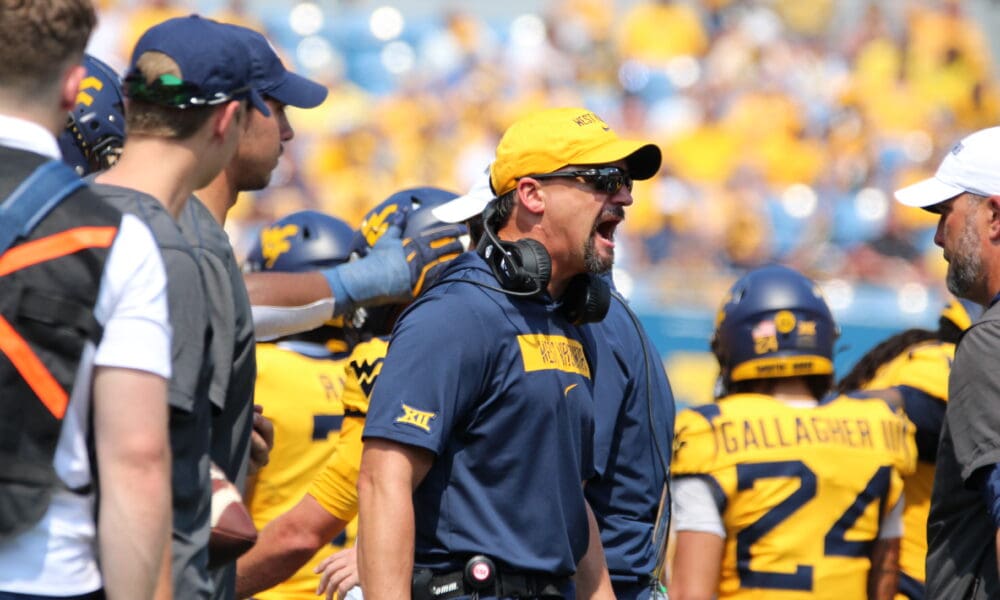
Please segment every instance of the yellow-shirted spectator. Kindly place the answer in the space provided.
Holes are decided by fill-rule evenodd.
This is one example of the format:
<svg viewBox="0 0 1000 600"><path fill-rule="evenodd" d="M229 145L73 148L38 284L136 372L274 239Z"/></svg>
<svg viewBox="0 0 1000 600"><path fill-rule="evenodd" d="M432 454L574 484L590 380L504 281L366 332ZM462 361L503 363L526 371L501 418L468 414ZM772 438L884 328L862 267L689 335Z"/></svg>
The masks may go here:
<svg viewBox="0 0 1000 600"><path fill-rule="evenodd" d="M708 37L698 12L689 4L672 0L651 0L637 4L627 12L623 19L618 35L619 52L624 59L633 59L652 64L661 64L672 58L685 55L698 56L704 54L708 47Z"/></svg>
<svg viewBox="0 0 1000 600"><path fill-rule="evenodd" d="M695 182L703 182L720 184L729 179L743 158L742 145L738 136L721 124L709 122L695 129L680 135L666 144L664 155L664 163L672 168L678 177Z"/></svg>
<svg viewBox="0 0 1000 600"><path fill-rule="evenodd" d="M826 159L823 144L817 139L778 132L761 138L756 146L752 146L752 160L760 169L768 183L775 186L785 186L796 183L810 184L816 180L824 168Z"/></svg>

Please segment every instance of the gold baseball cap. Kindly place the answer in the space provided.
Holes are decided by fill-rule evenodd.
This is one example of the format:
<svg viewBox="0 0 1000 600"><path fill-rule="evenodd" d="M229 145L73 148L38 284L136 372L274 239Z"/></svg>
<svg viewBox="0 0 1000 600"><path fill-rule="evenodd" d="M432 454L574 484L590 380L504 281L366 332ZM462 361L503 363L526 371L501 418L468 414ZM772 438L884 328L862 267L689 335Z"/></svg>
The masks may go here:
<svg viewBox="0 0 1000 600"><path fill-rule="evenodd" d="M621 160L625 161L632 179L643 180L651 178L659 169L662 159L661 151L655 144L619 138L600 117L585 108L559 108L534 112L516 121L506 130L496 150L496 157L490 169L490 184L497 197L514 189L519 178L532 175L550 173L568 165L596 165L612 163Z"/></svg>

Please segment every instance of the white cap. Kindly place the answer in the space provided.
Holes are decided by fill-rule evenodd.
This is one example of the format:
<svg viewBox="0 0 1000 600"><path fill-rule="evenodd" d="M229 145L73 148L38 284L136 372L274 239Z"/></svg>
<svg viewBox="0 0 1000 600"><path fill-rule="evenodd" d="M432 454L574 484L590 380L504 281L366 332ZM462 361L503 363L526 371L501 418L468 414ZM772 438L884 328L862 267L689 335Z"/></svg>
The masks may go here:
<svg viewBox="0 0 1000 600"><path fill-rule="evenodd" d="M448 223L462 223L481 213L489 202L495 198L490 186L489 168L477 178L468 193L431 209L433 216L440 221Z"/></svg>
<svg viewBox="0 0 1000 600"><path fill-rule="evenodd" d="M971 134L956 144L944 158L934 176L896 191L895 198L904 205L923 208L927 208L945 201L966 192L982 196L1000 195L1000 127L991 127Z"/></svg>

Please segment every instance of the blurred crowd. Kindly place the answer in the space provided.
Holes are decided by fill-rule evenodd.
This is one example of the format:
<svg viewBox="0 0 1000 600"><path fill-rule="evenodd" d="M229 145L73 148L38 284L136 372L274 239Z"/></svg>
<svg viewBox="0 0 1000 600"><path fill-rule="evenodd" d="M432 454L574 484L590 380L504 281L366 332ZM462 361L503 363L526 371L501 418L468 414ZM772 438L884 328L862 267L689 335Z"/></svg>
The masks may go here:
<svg viewBox="0 0 1000 600"><path fill-rule="evenodd" d="M635 201L619 239L621 267L672 303L713 304L735 275L750 267L778 260L812 276L896 288L910 282L939 291L945 266L933 242L934 216L890 201L891 190L930 174L954 139L999 121L1000 97L985 34L961 0L905 0L894 3L776 0L549 0L538 13L499 21L478 17L473 3L458 3L440 15L416 17L371 2L274 3L266 10L240 2L107 0L100 4L101 24L90 51L118 66L140 31L167 17L194 11L261 29L290 62L330 87L331 94L322 108L290 115L297 134L266 192L236 206L231 233L238 249L258 226L297 209L317 208L356 224L368 209L399 188L426 184L464 192L487 164L500 133L515 117L544 106L584 105L598 112L619 134L653 139L665 149L665 165L656 179L635 185Z"/></svg>

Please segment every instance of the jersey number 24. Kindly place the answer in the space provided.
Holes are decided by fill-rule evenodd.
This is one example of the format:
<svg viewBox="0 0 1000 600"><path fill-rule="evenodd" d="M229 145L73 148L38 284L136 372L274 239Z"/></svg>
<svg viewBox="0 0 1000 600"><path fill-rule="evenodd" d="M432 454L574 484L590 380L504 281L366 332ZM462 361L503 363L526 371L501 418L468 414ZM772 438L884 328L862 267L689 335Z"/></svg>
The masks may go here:
<svg viewBox="0 0 1000 600"><path fill-rule="evenodd" d="M799 488L755 522L738 533L736 539L737 569L742 587L806 591L811 591L813 587L812 565L797 565L794 574L756 570L750 568L754 544L816 495L817 481L815 473L800 461L775 461L737 465L738 490L752 489L757 480L776 478L792 478L800 480ZM878 469L866 486L824 536L824 552L826 556L862 557L870 554L872 541L847 541L846 534L874 500L886 498L890 482L890 467L884 466Z"/></svg>

